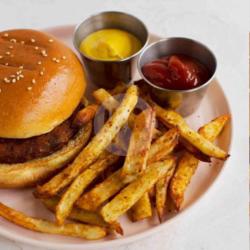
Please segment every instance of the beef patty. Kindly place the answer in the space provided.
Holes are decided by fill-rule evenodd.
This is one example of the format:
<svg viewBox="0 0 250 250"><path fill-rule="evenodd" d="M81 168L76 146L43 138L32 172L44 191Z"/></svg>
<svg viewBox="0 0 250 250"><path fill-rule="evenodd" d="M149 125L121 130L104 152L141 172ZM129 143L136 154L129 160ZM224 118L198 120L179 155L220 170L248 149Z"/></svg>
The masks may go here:
<svg viewBox="0 0 250 250"><path fill-rule="evenodd" d="M73 122L79 108L78 108L71 117L58 126L50 132L46 134L30 138L24 139L10 139L0 138L0 163L5 163L12 164L25 162L34 159L47 156L58 150L60 150L63 146L67 144L70 139L76 134L80 127L73 126Z"/></svg>

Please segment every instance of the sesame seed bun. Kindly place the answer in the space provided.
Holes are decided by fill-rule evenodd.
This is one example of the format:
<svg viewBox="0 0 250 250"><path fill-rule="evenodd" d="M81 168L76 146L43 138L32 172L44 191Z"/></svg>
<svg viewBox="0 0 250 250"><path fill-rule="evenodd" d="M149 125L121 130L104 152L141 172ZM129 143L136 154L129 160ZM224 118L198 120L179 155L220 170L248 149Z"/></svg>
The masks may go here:
<svg viewBox="0 0 250 250"><path fill-rule="evenodd" d="M9 30L0 33L0 138L27 138L44 134L49 132L68 118L73 112L79 104L85 90L86 82L85 76L81 65L75 54L61 42L47 34L33 30Z"/></svg>

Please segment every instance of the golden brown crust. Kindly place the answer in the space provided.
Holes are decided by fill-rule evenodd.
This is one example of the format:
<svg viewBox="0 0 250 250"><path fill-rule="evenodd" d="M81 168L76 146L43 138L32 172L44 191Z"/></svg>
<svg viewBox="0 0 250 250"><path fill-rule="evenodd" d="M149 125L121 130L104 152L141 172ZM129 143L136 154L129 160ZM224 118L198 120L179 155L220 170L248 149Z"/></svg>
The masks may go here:
<svg viewBox="0 0 250 250"><path fill-rule="evenodd" d="M69 117L75 109L79 103L84 91L86 82L84 73L78 59L72 51L59 41L52 37L42 32L31 30L11 30L0 32L0 131L0 137L5 138L26 138L43 134L50 131Z"/></svg>

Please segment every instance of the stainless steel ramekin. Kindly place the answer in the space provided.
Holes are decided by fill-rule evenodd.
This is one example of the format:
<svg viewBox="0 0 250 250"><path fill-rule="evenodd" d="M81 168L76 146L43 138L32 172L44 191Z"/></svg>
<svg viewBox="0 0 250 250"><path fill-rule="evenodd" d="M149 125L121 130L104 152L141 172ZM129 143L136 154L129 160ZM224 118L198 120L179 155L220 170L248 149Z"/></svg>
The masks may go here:
<svg viewBox="0 0 250 250"><path fill-rule="evenodd" d="M176 109L181 115L186 116L191 115L198 107L201 101L205 94L208 87L213 81L217 66L216 58L212 51L208 47L201 43L197 41L191 39L179 37L173 37L158 41L152 44L145 49L141 54L138 60L138 69L141 76L149 85L152 97L155 101L164 106ZM151 82L143 75L142 70L143 65L161 57L173 54L181 54L189 56L195 58L199 61L206 66L210 73L210 77L208 81L201 85L191 89L185 90L173 90L160 87Z"/></svg>
<svg viewBox="0 0 250 250"><path fill-rule="evenodd" d="M147 44L149 35L146 27L142 21L132 15L120 12L112 11L104 12L91 16L85 20L79 25L77 27L74 34L73 42L76 49L80 53L87 71L88 79L93 83L98 86L109 88L113 88L117 82L122 81L128 83L131 81L136 62L137 57L143 49ZM140 40L142 44L142 48L137 52L131 56L127 58L120 60L113 61L103 60L98 60L91 58L80 51L79 48L81 42L85 37L94 32L101 29L105 29L107 28L114 28L121 29L133 34Z"/></svg>

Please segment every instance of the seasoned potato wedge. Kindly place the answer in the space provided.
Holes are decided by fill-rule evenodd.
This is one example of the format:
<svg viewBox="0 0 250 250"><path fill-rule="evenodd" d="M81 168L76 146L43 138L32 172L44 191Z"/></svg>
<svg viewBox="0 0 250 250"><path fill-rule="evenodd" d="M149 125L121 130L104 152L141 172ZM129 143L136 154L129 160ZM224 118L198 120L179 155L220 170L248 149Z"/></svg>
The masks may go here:
<svg viewBox="0 0 250 250"><path fill-rule="evenodd" d="M75 119L73 121L73 126L81 126L87 123L93 119L99 106L96 104L91 104L79 111L76 115Z"/></svg>
<svg viewBox="0 0 250 250"><path fill-rule="evenodd" d="M77 204L80 208L88 210L95 211L107 200L121 190L126 184L122 181L121 174L121 169L119 169L105 180L101 183L85 194L83 194L77 202ZM154 159L161 160L165 159L173 150L177 144L178 140L178 133L176 129L172 129L167 132L161 137L153 143L149 151L148 163L153 163ZM157 155L157 157L154 156Z"/></svg>
<svg viewBox="0 0 250 250"><path fill-rule="evenodd" d="M215 140L222 131L227 122L230 120L230 115L222 115L218 117L217 117L207 124L203 126L198 130L199 134L206 138L208 140L212 142Z"/></svg>
<svg viewBox="0 0 250 250"><path fill-rule="evenodd" d="M112 224L112 222L117 220L119 216L123 214L131 208L143 195L146 192L162 177L166 175L167 173L173 166L175 159L174 157L169 157L169 158L161 162L152 163L141 176L139 176L136 180L131 183L120 192L109 202L101 208L100 212L105 221Z"/></svg>
<svg viewBox="0 0 250 250"><path fill-rule="evenodd" d="M119 169L102 182L88 192L84 194L80 198L76 203L77 206L83 209L89 210L92 211L96 211L103 203L122 189L126 184L122 181L121 176L121 169Z"/></svg>
<svg viewBox="0 0 250 250"><path fill-rule="evenodd" d="M92 93L93 96L97 102L98 103L104 106L108 111L112 113L119 105L119 103L109 92L102 88L100 88L96 90Z"/></svg>
<svg viewBox="0 0 250 250"><path fill-rule="evenodd" d="M65 235L69 236L78 237L90 240L95 240L100 239L106 236L107 231L105 228L97 226L83 224L77 223L69 223L59 226L52 222L46 220L30 217L5 205L2 203L0 203L0 216L13 223L20 226L30 230L44 233Z"/></svg>
<svg viewBox="0 0 250 250"><path fill-rule="evenodd" d="M123 165L121 174L123 182L128 183L136 179L146 168L148 158L149 150L151 145L153 130L155 126L155 114L153 110L149 108L140 113L136 118L134 124L133 130L131 135L128 149L124 165Z"/></svg>
<svg viewBox="0 0 250 250"><path fill-rule="evenodd" d="M99 104L101 104L110 112L116 108L117 106L118 108L119 103L108 91L102 88L100 88L93 92L93 95L96 100ZM133 128L136 115L133 113L130 114L128 122L130 127ZM155 128L153 134L153 138L157 138L162 135L161 131L160 131Z"/></svg>
<svg viewBox="0 0 250 250"><path fill-rule="evenodd" d="M178 129L174 128L172 129L171 129L165 133L160 137L151 145L148 158L148 162L149 164L163 159L171 153L174 149L178 143L179 135Z"/></svg>
<svg viewBox="0 0 250 250"><path fill-rule="evenodd" d="M109 166L116 162L119 158L119 156L106 152L104 152L97 160L96 162L92 164L89 168L84 171L77 177L66 191L65 191L56 207L56 219L58 224L61 225L65 222L64 221L69 215L72 209L75 202L80 196L83 192L86 187L102 172Z"/></svg>
<svg viewBox="0 0 250 250"><path fill-rule="evenodd" d="M187 125L185 121L179 114L174 111L169 109L165 109L156 104L152 101L150 101L154 108L156 112L156 116L164 123L167 125L165 126L173 127L177 127L179 130L181 137L182 137L187 141L194 146L199 150L206 155L216 158L224 160L229 156L228 153L218 147L198 133L194 131Z"/></svg>
<svg viewBox="0 0 250 250"><path fill-rule="evenodd" d="M61 172L53 178L47 183L37 189L38 193L44 196L49 197L56 195L60 191L72 182L77 176L80 173L96 160L100 155L107 147L115 137L127 121L130 114L133 110L137 102L138 98L138 91L136 86L132 85L133 86L129 87L120 105L113 114L103 126L99 132L92 139L89 143L68 167Z"/></svg>
<svg viewBox="0 0 250 250"><path fill-rule="evenodd" d="M174 173L175 168L174 167L169 171L168 171L167 175L158 180L156 184L155 185L155 203L158 217L160 222L162 222L166 208L168 186L169 182L172 177Z"/></svg>
<svg viewBox="0 0 250 250"><path fill-rule="evenodd" d="M184 200L184 195L188 185L198 166L199 160L194 156L186 151L180 159L175 173L171 181L170 186L170 194L175 206L177 210L179 210ZM230 117L227 115L222 115L199 129L199 133L205 138L213 142L220 133L229 119Z"/></svg>
<svg viewBox="0 0 250 250"><path fill-rule="evenodd" d="M81 222L86 223L91 225L95 225L103 227L107 227L108 225L109 224L105 223L103 219L98 213L81 209L74 207L71 211L69 217L69 219L75 220ZM60 197L54 197L50 198L40 199L44 206L52 212L54 212L56 211L56 207L59 201L60 201Z"/></svg>
<svg viewBox="0 0 250 250"><path fill-rule="evenodd" d="M150 217L152 216L152 210L150 198L148 192L146 192L132 207L129 212L130 217L133 222L139 221Z"/></svg>
<svg viewBox="0 0 250 250"><path fill-rule="evenodd" d="M147 164L148 164L165 159L174 149L178 142L179 135L178 130L179 129L173 128L168 131L160 137L151 145L148 158ZM136 221L139 220L150 217L152 213L150 200L149 198L152 193L152 190L156 190L153 188L151 189L150 190L150 194L146 193L143 195L142 200L140 200L132 207L130 212L132 220Z"/></svg>

